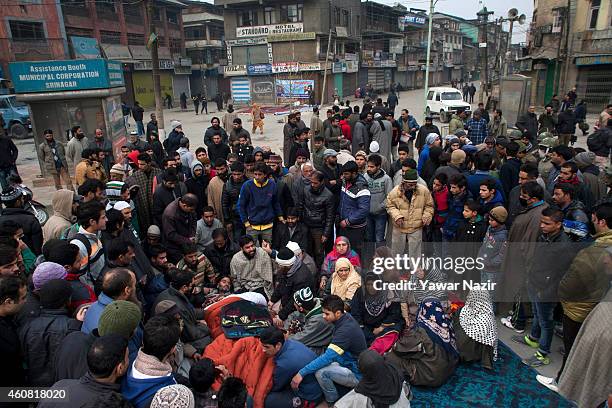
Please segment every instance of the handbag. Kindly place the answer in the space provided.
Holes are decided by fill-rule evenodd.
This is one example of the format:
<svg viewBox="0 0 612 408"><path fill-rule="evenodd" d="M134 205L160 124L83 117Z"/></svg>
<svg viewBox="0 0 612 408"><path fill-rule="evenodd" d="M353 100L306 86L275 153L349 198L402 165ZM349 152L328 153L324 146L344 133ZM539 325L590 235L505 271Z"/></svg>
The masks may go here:
<svg viewBox="0 0 612 408"><path fill-rule="evenodd" d="M260 112L260 119L264 119L265 117L264 113L262 112Z"/></svg>

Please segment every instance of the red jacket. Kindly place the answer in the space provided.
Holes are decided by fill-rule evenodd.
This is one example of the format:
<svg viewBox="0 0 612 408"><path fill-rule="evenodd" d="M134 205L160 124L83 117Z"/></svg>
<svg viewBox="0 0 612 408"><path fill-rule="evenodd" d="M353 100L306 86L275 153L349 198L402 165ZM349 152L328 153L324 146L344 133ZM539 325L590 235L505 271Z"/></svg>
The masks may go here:
<svg viewBox="0 0 612 408"><path fill-rule="evenodd" d="M347 120L344 120L344 119L339 122L342 132L343 135L347 140L352 141L351 129L350 125Z"/></svg>
<svg viewBox="0 0 612 408"><path fill-rule="evenodd" d="M448 205L449 193L447 186L444 186L442 190L437 192L433 190L432 194L434 202L434 221L436 226L443 225L448 215L449 203Z"/></svg>

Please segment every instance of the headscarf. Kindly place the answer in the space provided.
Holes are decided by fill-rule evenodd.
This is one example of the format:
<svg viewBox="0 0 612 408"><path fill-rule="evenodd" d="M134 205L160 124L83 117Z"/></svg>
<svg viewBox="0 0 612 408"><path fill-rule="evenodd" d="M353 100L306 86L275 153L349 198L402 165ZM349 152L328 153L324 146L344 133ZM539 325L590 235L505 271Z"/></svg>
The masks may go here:
<svg viewBox="0 0 612 408"><path fill-rule="evenodd" d="M336 262L340 258L347 258L353 266L361 266L360 259L358 255L355 251L351 249L350 241L344 236L338 236L334 242L333 250L327 255L328 261ZM343 242L347 244L347 252L344 254L340 254L337 250L336 246L339 242Z"/></svg>
<svg viewBox="0 0 612 408"><path fill-rule="evenodd" d="M375 274L374 272L368 272L365 278L365 282L362 287L364 303L365 303L365 308L368 314L373 317L377 317L391 304L388 291L384 288L380 290L376 290L373 295L369 294L367 288L367 283L379 280L382 280L382 275Z"/></svg>
<svg viewBox="0 0 612 408"><path fill-rule="evenodd" d="M361 276L355 271L354 267L347 258L339 258L335 264L335 270L331 279L331 293L340 297L344 301L351 300L355 292L361 285ZM337 271L342 268L348 268L350 269L349 273L345 279L342 279L339 275Z"/></svg>
<svg viewBox="0 0 612 408"><path fill-rule="evenodd" d="M460 310L459 319L460 325L468 337L479 343L493 347L495 361L497 357L497 343L498 339L496 322L491 299L490 294L487 290L471 290L468 295L464 307Z"/></svg>
<svg viewBox="0 0 612 408"><path fill-rule="evenodd" d="M450 355L458 356L459 354L456 343L454 331L449 316L445 313L441 304L437 299L429 298L423 301L419 307L417 315L417 326L425 329L432 341L443 347Z"/></svg>
<svg viewBox="0 0 612 408"><path fill-rule="evenodd" d="M355 392L364 395L369 398L375 408L385 408L398 402L403 388L404 377L401 371L392 364L388 362L379 354L373 350L367 349L360 354L358 362L359 370L362 374L362 378L355 388Z"/></svg>

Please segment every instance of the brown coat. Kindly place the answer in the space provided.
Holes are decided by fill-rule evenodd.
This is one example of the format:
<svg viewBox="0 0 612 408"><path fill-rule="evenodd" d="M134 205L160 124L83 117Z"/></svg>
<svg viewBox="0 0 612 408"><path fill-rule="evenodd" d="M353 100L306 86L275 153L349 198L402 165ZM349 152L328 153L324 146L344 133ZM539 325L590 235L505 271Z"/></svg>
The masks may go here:
<svg viewBox="0 0 612 408"><path fill-rule="evenodd" d="M38 148L38 153L44 165L45 171L49 174L58 174L56 167L52 150L48 142L46 140L40 144ZM68 166L66 161L64 145L60 142L56 140L55 143L56 154L57 154L61 163L62 167L68 170Z"/></svg>
<svg viewBox="0 0 612 408"><path fill-rule="evenodd" d="M82 159L77 165L75 169L75 177L77 185L81 185L88 179L97 179L105 183L107 180L106 173L102 167L100 162L95 161L91 161L87 159Z"/></svg>
<svg viewBox="0 0 612 408"><path fill-rule="evenodd" d="M400 184L394 188L387 196L386 208L389 215L393 222L401 218L405 221L401 228L394 224L394 228L398 228L403 234L412 233L424 227L424 221L431 222L434 213L433 200L431 194L427 188L421 185L417 184L410 203L405 197Z"/></svg>
<svg viewBox="0 0 612 408"><path fill-rule="evenodd" d="M222 179L215 175L211 180L207 188L208 205L212 207L216 213L216 217L223 223L222 196L223 190L225 183Z"/></svg>

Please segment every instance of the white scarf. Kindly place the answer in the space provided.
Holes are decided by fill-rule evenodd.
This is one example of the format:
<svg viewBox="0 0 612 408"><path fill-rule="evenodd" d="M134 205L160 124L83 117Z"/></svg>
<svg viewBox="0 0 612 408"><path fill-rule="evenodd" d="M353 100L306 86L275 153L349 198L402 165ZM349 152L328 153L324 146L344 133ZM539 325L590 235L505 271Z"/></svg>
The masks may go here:
<svg viewBox="0 0 612 408"><path fill-rule="evenodd" d="M459 320L460 324L467 336L477 342L493 347L495 361L497 358L497 343L498 339L496 322L490 295L488 291L484 290L471 290L468 295L465 305L460 311Z"/></svg>

